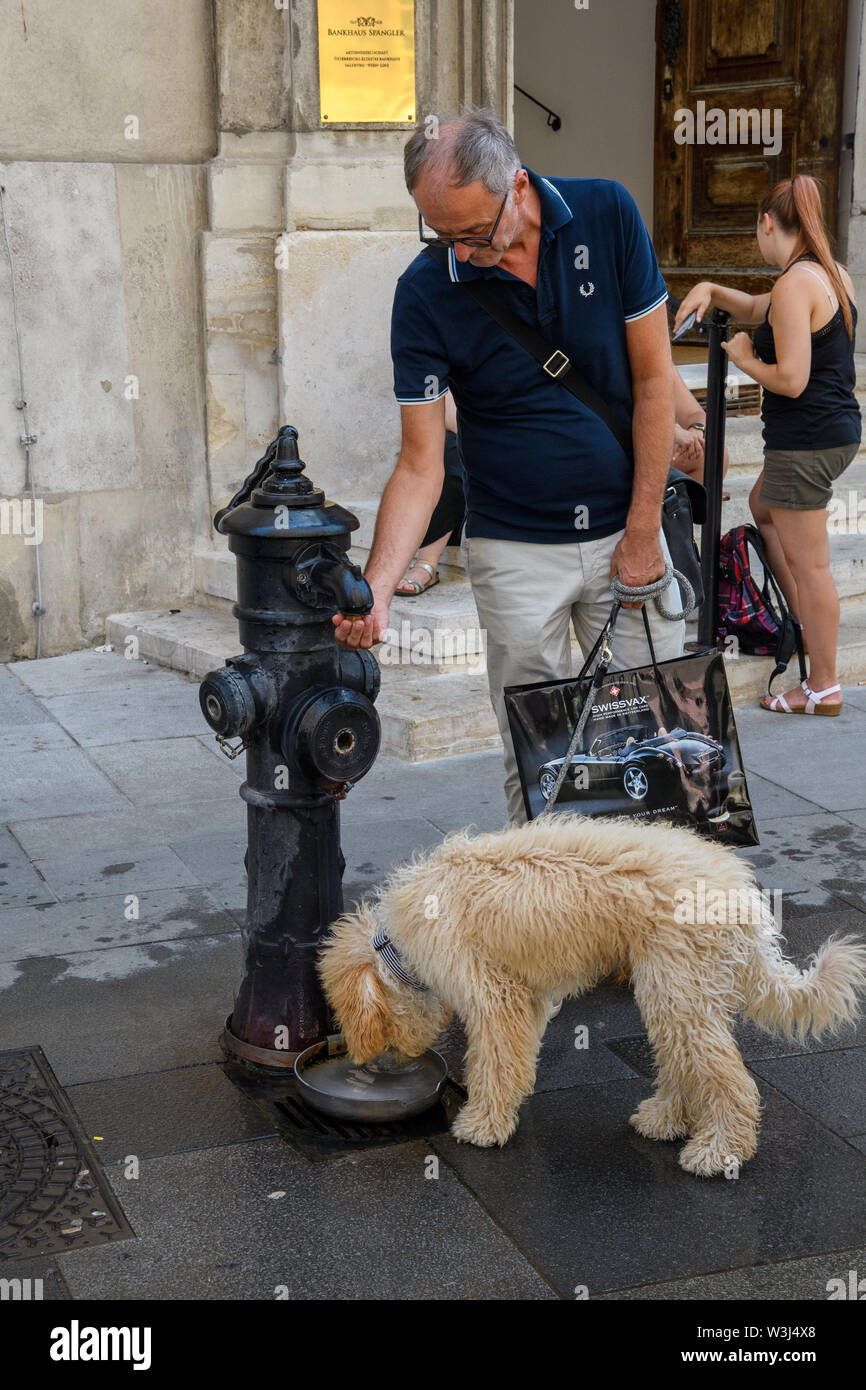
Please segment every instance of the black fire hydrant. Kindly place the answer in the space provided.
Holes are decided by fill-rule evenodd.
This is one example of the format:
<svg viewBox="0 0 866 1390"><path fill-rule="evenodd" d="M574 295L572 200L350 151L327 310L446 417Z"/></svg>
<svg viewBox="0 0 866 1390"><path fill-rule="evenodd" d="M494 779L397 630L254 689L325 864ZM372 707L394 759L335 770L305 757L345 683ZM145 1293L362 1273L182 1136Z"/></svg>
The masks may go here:
<svg viewBox="0 0 866 1390"><path fill-rule="evenodd" d="M244 652L204 678L200 690L201 709L224 751L232 757L245 750L247 775L240 792L248 807L248 909L244 939L246 970L222 1039L227 1053L261 1066L289 1068L298 1053L334 1031L315 970L317 951L327 927L343 911L339 802L374 763L380 740L380 723L373 704L379 689L379 668L371 652L340 647L334 638L333 613L362 617L373 607L372 593L360 570L347 557L350 533L360 525L354 514L331 502L305 477L294 427L283 426L232 501L213 520L237 558L237 618Z"/></svg>

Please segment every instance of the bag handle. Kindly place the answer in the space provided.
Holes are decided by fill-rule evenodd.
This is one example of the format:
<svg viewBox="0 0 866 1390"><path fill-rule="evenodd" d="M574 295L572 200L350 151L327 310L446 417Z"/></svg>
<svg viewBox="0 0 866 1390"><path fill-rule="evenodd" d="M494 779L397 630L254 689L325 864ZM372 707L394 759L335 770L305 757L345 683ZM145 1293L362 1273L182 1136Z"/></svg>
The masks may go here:
<svg viewBox="0 0 866 1390"><path fill-rule="evenodd" d="M573 756L582 738L592 705L594 696L608 670L612 660L610 642L622 604L616 599L609 616L593 646L575 683L579 690L594 659L596 663L587 693L582 704L579 718L547 804L548 809L555 803L564 781ZM661 680L645 604L641 609L652 665L660 684Z"/></svg>
<svg viewBox="0 0 866 1390"><path fill-rule="evenodd" d="M612 635L621 605L616 600L577 681L578 688L597 652L598 654L596 665L585 697L583 701L580 714L547 804L548 810L555 803L565 779L573 756L582 737L593 702L593 696L600 685L610 665L613 656L608 639Z"/></svg>
<svg viewBox="0 0 866 1390"><path fill-rule="evenodd" d="M589 653L579 674L575 679L575 684L580 684L587 676L590 667L601 647L604 640L612 637L621 606L617 599L613 604L609 615Z"/></svg>
<svg viewBox="0 0 866 1390"><path fill-rule="evenodd" d="M610 614L575 680L575 684L580 684L587 676L590 666L598 653L603 641L612 637L616 622L622 606L620 601L616 600L613 605ZM658 675L658 663L654 646L646 607L644 603L641 608L641 612L651 660L654 669Z"/></svg>
<svg viewBox="0 0 866 1390"><path fill-rule="evenodd" d="M648 616L646 603L644 603L641 609L642 616L653 668L658 675L658 664L652 638Z"/></svg>

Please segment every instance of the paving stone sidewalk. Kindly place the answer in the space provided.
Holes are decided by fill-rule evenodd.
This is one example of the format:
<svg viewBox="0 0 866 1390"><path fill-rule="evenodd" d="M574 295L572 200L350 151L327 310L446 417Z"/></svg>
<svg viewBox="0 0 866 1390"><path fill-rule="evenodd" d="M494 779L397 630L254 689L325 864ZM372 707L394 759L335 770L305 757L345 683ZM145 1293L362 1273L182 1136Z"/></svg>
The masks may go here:
<svg viewBox="0 0 866 1390"><path fill-rule="evenodd" d="M525 1104L516 1138L502 1151L476 1150L443 1137L312 1164L283 1143L224 1075L218 1037L240 978L246 808L237 793L244 770L221 756L199 713L197 686L172 673L107 652L89 651L0 669L0 1050L40 1045L97 1147L136 1239L35 1261L5 1263L3 1274L44 1277L46 1298L273 1300L277 1286L300 1299L573 1299L579 1287L602 1299L827 1299L827 1280L866 1272L866 1024L830 1040L798 1046L743 1025L738 1038L765 1103L760 1149L736 1181L696 1181L677 1165L677 1146L646 1142L626 1122L651 1082L615 1045L644 1031L629 988L606 986L566 1004L544 1039L536 1094ZM736 714L762 845L749 851L763 888L783 890L783 925L791 955L801 964L830 932L866 932L866 688L854 687L837 720L777 719L753 707ZM497 830L505 821L500 752L411 766L383 757L343 804L346 899L373 887L395 863L463 824ZM459 1075L462 1039L455 1026L441 1044ZM579 1024L589 1028L589 1048L573 1045ZM129 1155L139 1158L139 1177L125 1177ZM428 1179L430 1154L439 1158L439 1178ZM132 894L138 901L137 919L125 911Z"/></svg>

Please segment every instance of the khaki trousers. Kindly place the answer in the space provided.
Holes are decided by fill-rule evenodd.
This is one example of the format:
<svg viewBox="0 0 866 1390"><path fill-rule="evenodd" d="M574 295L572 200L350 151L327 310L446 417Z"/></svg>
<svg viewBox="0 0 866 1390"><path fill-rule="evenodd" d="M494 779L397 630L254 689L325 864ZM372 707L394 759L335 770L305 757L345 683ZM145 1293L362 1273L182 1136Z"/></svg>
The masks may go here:
<svg viewBox="0 0 866 1390"><path fill-rule="evenodd" d="M503 697L503 686L562 679L577 673L572 670L569 622L584 653L588 653L608 616L613 601L610 589L610 561L623 530L598 540L553 545L475 537L467 539L467 567L482 629L486 630L488 676L491 700L504 744L505 792L511 825L525 823L525 809ZM649 653L640 609L621 609L614 634L612 672L646 664ZM682 654L686 622L664 620L652 601L648 606L650 629L659 662ZM679 611L682 607L678 583L673 578L661 599L668 610ZM662 546L666 559L671 559L662 533Z"/></svg>

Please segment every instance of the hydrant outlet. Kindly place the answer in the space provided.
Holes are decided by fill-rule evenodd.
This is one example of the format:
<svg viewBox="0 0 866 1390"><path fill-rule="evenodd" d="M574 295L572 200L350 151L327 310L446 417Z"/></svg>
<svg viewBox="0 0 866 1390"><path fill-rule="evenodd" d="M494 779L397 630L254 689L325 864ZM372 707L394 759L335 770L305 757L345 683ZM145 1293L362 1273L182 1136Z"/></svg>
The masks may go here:
<svg viewBox="0 0 866 1390"><path fill-rule="evenodd" d="M242 656L230 660L223 669L208 674L202 682L199 693L200 703L205 719L215 732L225 738L244 736L269 716L275 704L275 694L271 678L254 657Z"/></svg>
<svg viewBox="0 0 866 1390"><path fill-rule="evenodd" d="M361 692L342 687L309 692L287 710L282 732L281 745L286 760L315 781L330 784L357 781L370 769L377 755L380 742L380 721L372 702Z"/></svg>
<svg viewBox="0 0 866 1390"><path fill-rule="evenodd" d="M378 662L371 651L364 649L341 648L338 653L339 671L339 683L351 689L359 691L374 702L379 693L381 681L381 672Z"/></svg>
<svg viewBox="0 0 866 1390"><path fill-rule="evenodd" d="M293 593L309 607L336 608L346 616L365 616L373 606L372 592L359 567L348 560L344 551L324 540L303 549L297 554L293 568L288 577Z"/></svg>

